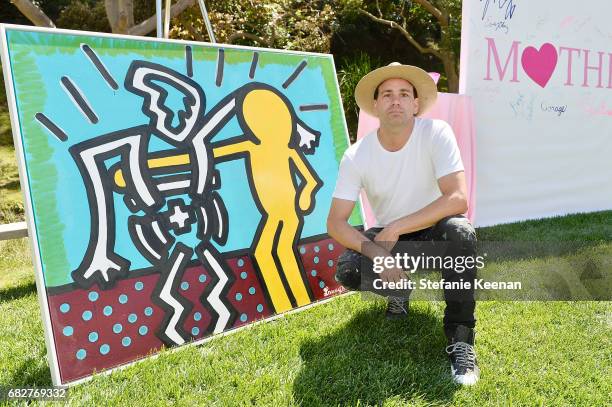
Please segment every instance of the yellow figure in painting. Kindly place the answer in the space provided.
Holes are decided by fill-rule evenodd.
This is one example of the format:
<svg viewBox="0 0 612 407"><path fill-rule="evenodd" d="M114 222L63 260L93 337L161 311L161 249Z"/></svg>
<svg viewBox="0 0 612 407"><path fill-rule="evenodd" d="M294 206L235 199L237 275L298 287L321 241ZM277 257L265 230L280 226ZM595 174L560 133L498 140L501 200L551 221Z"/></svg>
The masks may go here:
<svg viewBox="0 0 612 407"><path fill-rule="evenodd" d="M277 314L293 308L281 276L283 275L297 307L311 303L311 297L297 260L297 244L303 223L303 217L314 209L314 194L323 185L299 148L299 131L304 131L288 100L274 88L261 84L254 84L236 97L236 115L245 135L212 145L215 161L235 155L247 154L247 170L252 193L262 217L253 244L255 257L274 308ZM298 185L296 175L302 182Z"/></svg>
<svg viewBox="0 0 612 407"><path fill-rule="evenodd" d="M311 143L317 144L317 134L297 118L289 100L276 89L263 83L251 83L240 88L222 100L205 118L204 123L215 123L200 129L212 137L235 114L244 135L212 143L214 161L219 162L242 158L246 158L247 174L252 195L258 209L262 216L251 246L274 309L277 313L285 312L296 306L303 306L311 303L311 296L297 259L297 245L303 224L303 218L314 209L316 192L323 184L306 159L302 147L306 144L306 150L315 151ZM188 153L160 158L149 159L146 164L150 169L190 164ZM120 167L113 176L117 186L124 187L125 183ZM289 291L295 302L293 306L290 298Z"/></svg>

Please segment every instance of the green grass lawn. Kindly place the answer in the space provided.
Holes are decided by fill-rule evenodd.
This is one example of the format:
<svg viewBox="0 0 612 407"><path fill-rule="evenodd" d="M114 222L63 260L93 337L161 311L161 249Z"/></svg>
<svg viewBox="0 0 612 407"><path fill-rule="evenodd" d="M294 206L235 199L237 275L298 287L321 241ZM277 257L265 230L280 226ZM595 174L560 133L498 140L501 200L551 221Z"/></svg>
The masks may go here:
<svg viewBox="0 0 612 407"><path fill-rule="evenodd" d="M460 388L450 382L442 326L443 302L413 302L408 320L388 322L382 318L385 303L363 299L361 295L347 295L322 305L216 339L202 345L183 348L106 375L97 375L93 380L70 389L69 400L74 405L118 405L175 403L181 405L378 405L496 405L597 406L610 405L612 367L612 302L480 302L477 306L477 351L482 374L480 382L473 388ZM27 241L23 239L0 243L0 386L47 386L51 384L38 302ZM479 229L479 237L493 240L584 239L612 256L612 212L602 212ZM579 248L568 256L581 256Z"/></svg>
<svg viewBox="0 0 612 407"><path fill-rule="evenodd" d="M24 211L19 182L19 177L17 169L15 151L12 146L4 145L0 144L0 224L16 222L24 220Z"/></svg>
<svg viewBox="0 0 612 407"><path fill-rule="evenodd" d="M612 302L478 302L476 347L482 374L480 382L473 388L460 388L450 382L442 329L443 302L412 302L408 320L390 322L383 319L384 302L365 300L359 295L347 295L316 307L215 339L202 345L182 348L139 363L108 375L97 375L90 381L70 389L69 402L75 405L134 405L162 405L168 403L183 405L379 405L496 405L597 406L610 405L612 367ZM0 387L51 386L41 319L27 239L0 242ZM606 211L478 229L479 240L502 241L579 241L563 254L562 264L577 264L586 256L612 260L612 211ZM0 146L0 223L23 220L23 209L12 147ZM505 270L556 265L556 258L516 256L503 260Z"/></svg>

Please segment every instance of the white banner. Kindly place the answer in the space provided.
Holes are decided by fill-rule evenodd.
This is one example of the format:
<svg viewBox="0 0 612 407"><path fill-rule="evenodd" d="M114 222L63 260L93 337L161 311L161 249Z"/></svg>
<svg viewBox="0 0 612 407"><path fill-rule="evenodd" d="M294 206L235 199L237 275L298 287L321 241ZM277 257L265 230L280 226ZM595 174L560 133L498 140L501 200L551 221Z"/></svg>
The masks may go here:
<svg viewBox="0 0 612 407"><path fill-rule="evenodd" d="M586 2L544 0L540 1L514 0L463 0L463 11L460 92L473 96L477 142L477 225L481 226L572 213L612 209L612 28L609 23L612 7L610 0L593 0Z"/></svg>

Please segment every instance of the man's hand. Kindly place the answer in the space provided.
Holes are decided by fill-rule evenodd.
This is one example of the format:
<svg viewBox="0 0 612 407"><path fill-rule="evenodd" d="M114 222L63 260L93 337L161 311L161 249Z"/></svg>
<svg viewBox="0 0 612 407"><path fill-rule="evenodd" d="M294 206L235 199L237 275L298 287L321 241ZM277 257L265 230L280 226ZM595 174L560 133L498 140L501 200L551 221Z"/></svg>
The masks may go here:
<svg viewBox="0 0 612 407"><path fill-rule="evenodd" d="M409 279L408 275L405 271L400 268L392 267L393 268L388 268L384 270L381 274L381 279L385 282L393 282L398 283L402 280L407 280Z"/></svg>
<svg viewBox="0 0 612 407"><path fill-rule="evenodd" d="M399 238L399 234L393 225L388 225L390 226L385 227L382 231L377 234L374 240L377 244L389 251L390 253L397 242Z"/></svg>

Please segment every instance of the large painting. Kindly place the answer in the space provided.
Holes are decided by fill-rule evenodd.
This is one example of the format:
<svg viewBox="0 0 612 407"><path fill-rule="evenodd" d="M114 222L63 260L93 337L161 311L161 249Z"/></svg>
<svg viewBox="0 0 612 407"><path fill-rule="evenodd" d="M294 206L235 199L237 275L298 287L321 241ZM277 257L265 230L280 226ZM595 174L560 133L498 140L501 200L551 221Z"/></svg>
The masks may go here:
<svg viewBox="0 0 612 407"><path fill-rule="evenodd" d="M52 376L55 384L74 383L102 370L124 365L168 347L201 342L209 336L298 308L343 292L332 276L341 246L326 235L326 219L340 159L349 143L332 58L328 55L2 25L2 56L30 232ZM361 226L361 214L355 210L350 223Z"/></svg>

